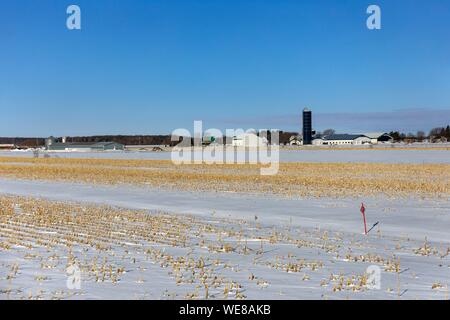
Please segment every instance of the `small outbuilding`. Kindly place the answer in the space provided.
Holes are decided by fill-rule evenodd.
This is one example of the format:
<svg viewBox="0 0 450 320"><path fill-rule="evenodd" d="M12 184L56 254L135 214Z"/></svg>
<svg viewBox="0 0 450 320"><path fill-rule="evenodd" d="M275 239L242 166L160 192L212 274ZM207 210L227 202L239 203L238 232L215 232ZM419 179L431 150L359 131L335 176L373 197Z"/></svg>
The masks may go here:
<svg viewBox="0 0 450 320"><path fill-rule="evenodd" d="M381 132L371 132L373 133L368 133L362 134L367 137L371 140L371 144L375 144L389 142L393 142L393 137L388 134L389 133Z"/></svg>

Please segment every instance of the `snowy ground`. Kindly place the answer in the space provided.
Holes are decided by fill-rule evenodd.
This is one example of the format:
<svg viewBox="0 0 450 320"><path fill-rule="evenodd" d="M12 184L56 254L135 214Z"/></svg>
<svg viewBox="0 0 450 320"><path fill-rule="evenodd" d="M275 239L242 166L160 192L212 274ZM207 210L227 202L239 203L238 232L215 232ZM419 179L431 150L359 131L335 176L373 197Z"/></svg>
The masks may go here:
<svg viewBox="0 0 450 320"><path fill-rule="evenodd" d="M450 202L444 199L434 200L371 198L333 199L327 198L313 199L287 199L274 196L252 194L191 192L187 191L172 191L126 186L94 186L79 184L4 179L0 179L0 194L6 194L22 196L42 197L59 201L71 201L112 205L127 208L138 209L161 210L174 213L207 216L214 212L216 216L237 219L244 217L251 220L256 214L261 221L275 225L291 223L299 226L357 233L363 232L359 209L362 201L367 208L369 222L381 221L380 228L389 234L421 240L426 237L430 240L450 242Z"/></svg>
<svg viewBox="0 0 450 320"><path fill-rule="evenodd" d="M450 150L435 150L387 149L381 150L377 149L369 150L341 150L337 149L329 150L316 150L300 150L296 151L292 150L281 150L279 158L281 162L325 162L323 163L335 162L339 163L348 162L383 163L439 163L450 164ZM68 158L92 158L115 159L134 159L171 160L171 152L127 152L115 151L111 152L94 153L90 152L58 152L48 153L51 157ZM33 153L29 151L0 151L0 157L8 156L17 157L33 157Z"/></svg>
<svg viewBox="0 0 450 320"><path fill-rule="evenodd" d="M19 247L7 251L0 249L0 298L69 298L76 299L99 298L154 299L187 298L208 298L289 299L448 299L448 285L450 281L450 203L448 199L432 200L410 199L358 198L285 199L273 196L229 193L206 193L180 192L124 186L109 187L78 184L0 179L0 195L9 195L39 197L66 203L70 201L96 205L105 204L124 208L148 210L150 215L162 212L185 219L195 219L194 233L188 235L187 247L144 242L134 243L125 242L114 248L114 254L108 253L108 261L124 267L126 271L118 283L98 282L89 275L82 277L82 290L67 291L63 249L48 251L44 248L37 248L35 252L41 260L25 258L27 250ZM167 263L167 256L180 258L205 259L206 271L210 279L228 279L206 290L193 270L188 272ZM360 285L370 265L378 266L381 271L380 289L370 289ZM359 205L365 202L369 228L376 222L380 223L366 236L362 235L363 228ZM81 246L74 252L85 259L98 254L92 249ZM208 248L205 242L211 244L225 243L231 247L229 252ZM205 225L224 229L218 234L204 233ZM43 262L56 262L56 267L40 270ZM144 248L160 249L158 254L146 255ZM11 280L7 279L16 264L21 266ZM239 288L225 286L224 282L239 284Z"/></svg>
<svg viewBox="0 0 450 320"><path fill-rule="evenodd" d="M19 179L0 177L0 201L11 208L2 207L0 213L0 299L97 299L101 298L146 299L224 299L448 299L450 278L450 200L445 192L440 196L428 195L426 199L416 194L408 198L383 196L351 197L333 191L337 198L301 198L242 192L242 184L233 192L200 192L158 189L150 186L120 184L113 186L109 185ZM280 162L312 162L429 163L450 164L450 150L322 150L280 151ZM170 152L108 152L104 153L49 153L50 157L133 159L170 159ZM81 268L81 290L67 288L67 266L74 260ZM378 223L367 236L363 234L363 224L359 208L363 201L365 205L369 228ZM380 288L370 288L368 270L380 270ZM31 152L0 152L0 156L34 157ZM75 208L88 217L103 209L92 221L82 219L72 212ZM41 225L50 212L56 213L51 224ZM130 209L132 217L145 215L141 220L129 222ZM31 201L36 206L25 211L27 201ZM27 164L18 163L22 170L27 170ZM113 211L104 209L105 205L115 207ZM157 224L151 219L162 219L163 223ZM159 172L155 180L164 178ZM431 183L437 183L435 177L431 177ZM45 211L48 205L54 211ZM226 183L219 180L212 183Z"/></svg>

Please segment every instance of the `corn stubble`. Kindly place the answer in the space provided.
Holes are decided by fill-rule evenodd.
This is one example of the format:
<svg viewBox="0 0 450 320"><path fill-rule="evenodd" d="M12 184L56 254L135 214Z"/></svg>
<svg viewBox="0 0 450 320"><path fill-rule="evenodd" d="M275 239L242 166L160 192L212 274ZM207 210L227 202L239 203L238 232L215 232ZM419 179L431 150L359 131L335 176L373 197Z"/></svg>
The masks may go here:
<svg viewBox="0 0 450 320"><path fill-rule="evenodd" d="M367 242L362 236L350 239L342 233L288 226L275 229L261 221L225 218L209 217L205 219L188 215L175 215L159 211L133 210L108 206L101 206L56 202L32 198L2 196L0 202L0 298L13 299L76 299L90 296L87 288L107 288L118 293L123 288L130 287L136 292L127 298L188 299L246 299L249 290L264 292L268 290L272 298L281 290L272 287L277 285L281 276L299 287L314 288L325 291L328 297L339 294L371 294L367 287L367 275L363 272L369 264L378 265L385 273L384 278L392 274L399 278L402 271L400 260L395 254L427 260L432 259L442 264L448 263L449 247L442 247L438 254L433 255L436 244L425 240L425 244L404 242L399 249L392 243L389 250L377 250L375 244L368 247ZM77 265L82 273L83 289L76 291L65 288L67 267ZM162 270L170 280L164 292L152 292L155 270ZM27 287L35 283L39 289L25 289L22 285L30 265L34 266ZM427 284L429 290L443 289L437 279Z"/></svg>
<svg viewBox="0 0 450 320"><path fill-rule="evenodd" d="M47 201L42 199L0 196L0 298L13 299L55 299L82 298L90 295L86 290L76 291L66 289L65 284L67 267L77 264L82 274L83 286L94 287L122 288L125 283L132 283L136 291L131 298L246 299L249 290L270 291L270 299L284 292L277 285L280 275L301 288L314 288L326 293L322 296L328 298L341 294L368 295L367 276L364 271L368 265L378 265L386 278L398 279L396 294L391 288L384 289L388 295L402 296L400 276L405 277L398 253L407 259L420 259L440 267L449 265L450 249L447 245L427 241L414 243L403 239L388 239L379 232L375 237L382 243L368 242L359 236L291 226L276 227L268 225L255 213L254 219L228 219L216 217L214 212L206 219L189 215L175 215L160 211L133 210L108 206L99 206ZM386 195L390 197L448 197L450 193L450 165L430 164L280 163L279 173L274 176L261 176L258 165L174 165L169 161L147 160L63 159L56 158L37 159L0 157L0 177L88 183L102 185L137 185L180 190L270 193L290 197L342 197L366 195ZM164 292L151 292L152 279L147 276L157 269L167 275L171 283ZM446 284L437 278L426 283L427 290L449 293ZM36 266L28 281L38 284L39 290L25 289L21 284L31 263ZM409 281L421 280L413 276Z"/></svg>
<svg viewBox="0 0 450 320"><path fill-rule="evenodd" d="M150 186L181 190L228 192L270 193L290 197L337 197L377 195L385 195L389 197L408 197L412 196L429 197L448 197L450 193L450 165L444 164L386 164L342 163L280 163L279 174L272 176L260 176L260 165L225 164L207 165L174 165L170 161L160 160L70 159L49 158L35 159L2 157L0 161L0 176L27 179L52 180L111 185L126 184Z"/></svg>

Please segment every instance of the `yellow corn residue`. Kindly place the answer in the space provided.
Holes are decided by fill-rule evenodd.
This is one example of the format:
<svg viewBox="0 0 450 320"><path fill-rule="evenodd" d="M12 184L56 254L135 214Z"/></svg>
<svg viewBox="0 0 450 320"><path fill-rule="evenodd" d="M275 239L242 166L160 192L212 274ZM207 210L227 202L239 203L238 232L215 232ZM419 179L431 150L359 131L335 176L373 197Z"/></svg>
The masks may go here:
<svg viewBox="0 0 450 320"><path fill-rule="evenodd" d="M281 163L278 174L271 176L260 176L261 165L239 164L192 164L176 165L168 160L139 160L93 159L29 158L2 157L0 161L0 177L77 182L112 185L123 184L144 185L199 191L270 193L286 196L309 196L316 197L329 196L336 197L370 195L385 195L395 197L417 195L427 197L447 197L450 193L450 164L390 164L368 163Z"/></svg>

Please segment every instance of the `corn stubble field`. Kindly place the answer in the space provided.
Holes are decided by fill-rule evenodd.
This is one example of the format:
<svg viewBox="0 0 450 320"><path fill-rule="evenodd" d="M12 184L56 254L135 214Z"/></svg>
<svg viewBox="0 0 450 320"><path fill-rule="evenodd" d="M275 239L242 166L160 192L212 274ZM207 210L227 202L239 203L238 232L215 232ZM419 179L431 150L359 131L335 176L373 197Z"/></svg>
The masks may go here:
<svg viewBox="0 0 450 320"><path fill-rule="evenodd" d="M283 220L277 223L269 222L259 216L227 217L216 215L213 208L207 216L173 212L54 200L4 194L0 198L0 299L87 299L110 298L139 299L343 299L448 299L448 286L450 278L450 243L447 238L439 241L407 235L384 232L382 222L366 237L358 230L352 232L309 227ZM274 195L280 198L318 199L324 202L324 210L332 210L333 199L360 196L379 196L394 199L439 199L440 203L448 204L450 189L450 164L280 163L280 173L275 176L259 176L259 166L241 165L190 165L174 166L170 161L94 159L43 159L0 157L0 179L89 184L97 188L110 185L157 188L172 193L181 190L244 194ZM77 266L81 273L81 289L67 288L68 266ZM370 289L370 277L366 271L371 264L381 269L381 289ZM445 217L450 213L445 205L436 213ZM279 212L283 211L281 200Z"/></svg>
<svg viewBox="0 0 450 320"><path fill-rule="evenodd" d="M362 194L397 196L441 196L448 197L450 193L450 164L378 164L344 163L280 163L279 174L270 176L260 176L260 165L240 165L236 164L220 165L174 165L171 161L165 160L74 159L65 159L57 158L43 159L3 157L0 161L0 176L24 179L54 180L100 184L122 184L147 185L178 190L243 192L258 193L270 193L285 196L346 196Z"/></svg>

